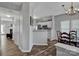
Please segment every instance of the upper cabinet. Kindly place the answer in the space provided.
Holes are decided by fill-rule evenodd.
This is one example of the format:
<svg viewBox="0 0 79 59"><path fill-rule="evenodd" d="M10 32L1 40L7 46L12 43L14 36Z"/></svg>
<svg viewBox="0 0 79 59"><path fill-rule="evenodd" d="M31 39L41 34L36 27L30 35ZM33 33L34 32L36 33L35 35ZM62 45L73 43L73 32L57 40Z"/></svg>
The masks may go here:
<svg viewBox="0 0 79 59"><path fill-rule="evenodd" d="M41 30L42 29L48 30L52 28L52 18L50 17L45 17L43 18L37 19L35 20L36 22L35 26L37 26L37 28Z"/></svg>

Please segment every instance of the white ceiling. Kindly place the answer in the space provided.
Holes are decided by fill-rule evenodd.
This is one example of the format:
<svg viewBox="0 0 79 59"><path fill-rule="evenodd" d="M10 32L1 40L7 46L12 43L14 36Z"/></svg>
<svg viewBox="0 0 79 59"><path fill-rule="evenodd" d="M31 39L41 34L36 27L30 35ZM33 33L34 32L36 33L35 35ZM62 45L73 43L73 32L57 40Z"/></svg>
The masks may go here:
<svg viewBox="0 0 79 59"><path fill-rule="evenodd" d="M22 2L0 2L0 7L9 8L7 9L17 10L17 11L21 10L22 4Z"/></svg>
<svg viewBox="0 0 79 59"><path fill-rule="evenodd" d="M66 12L64 10L61 5L63 5L64 4L66 8L70 7L70 2L30 2L30 16L37 17L37 18L40 18L40 17L51 16L51 15L59 15L62 14ZM15 11L20 11L22 9L23 2L0 2L0 12L4 12L4 13L16 13L16 12L14 12L14 9ZM74 2L74 4L76 7L79 8L79 3L78 2ZM8 9L11 9L11 10L8 10ZM2 6L3 8L1 8ZM5 8L7 8L6 10ZM28 2L29 3L29 2ZM13 10L13 11L12 11ZM4 12L5 11L5 12Z"/></svg>
<svg viewBox="0 0 79 59"><path fill-rule="evenodd" d="M0 2L0 16L3 18L5 18L5 19L1 19L1 20L6 21L11 21L11 19L7 19L8 18L9 15L9 18L15 17L13 18L18 18L20 14L19 13L22 7L22 4L24 3L20 2ZM6 18L4 17L8 17L7 18Z"/></svg>
<svg viewBox="0 0 79 59"><path fill-rule="evenodd" d="M62 6L60 6L64 4L66 8L70 7L70 2L31 2L30 5L30 14L31 16L39 18L42 17L54 15L59 15L65 13L65 12ZM74 4L78 9L79 7L79 3L78 2L74 2Z"/></svg>
<svg viewBox="0 0 79 59"><path fill-rule="evenodd" d="M19 14L19 12L14 10L9 9L0 7L0 16L3 15L3 16L6 15L15 15Z"/></svg>
<svg viewBox="0 0 79 59"><path fill-rule="evenodd" d="M9 15L12 17L17 17L18 14L19 16L19 11L20 11L23 3L21 2L0 2L0 16L4 16Z"/></svg>

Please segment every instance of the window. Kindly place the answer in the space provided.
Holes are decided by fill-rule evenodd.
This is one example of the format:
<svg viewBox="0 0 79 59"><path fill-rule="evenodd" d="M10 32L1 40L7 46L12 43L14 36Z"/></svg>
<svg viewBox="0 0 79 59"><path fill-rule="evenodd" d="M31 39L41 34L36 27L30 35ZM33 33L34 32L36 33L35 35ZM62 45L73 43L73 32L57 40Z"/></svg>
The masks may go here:
<svg viewBox="0 0 79 59"><path fill-rule="evenodd" d="M61 32L65 32L69 33L69 21L61 21L61 30L60 28Z"/></svg>
<svg viewBox="0 0 79 59"><path fill-rule="evenodd" d="M1 24L1 33L4 33L3 29L4 27L5 26Z"/></svg>
<svg viewBox="0 0 79 59"><path fill-rule="evenodd" d="M71 29L76 30L77 30L77 37L79 37L79 20L71 20Z"/></svg>
<svg viewBox="0 0 79 59"><path fill-rule="evenodd" d="M77 32L77 37L79 37L79 20L71 20L71 24L70 25L70 20L66 20L68 21L61 21L61 29L60 27L61 32L65 32L69 33L70 30L76 30ZM70 26L71 26L71 27L70 28Z"/></svg>

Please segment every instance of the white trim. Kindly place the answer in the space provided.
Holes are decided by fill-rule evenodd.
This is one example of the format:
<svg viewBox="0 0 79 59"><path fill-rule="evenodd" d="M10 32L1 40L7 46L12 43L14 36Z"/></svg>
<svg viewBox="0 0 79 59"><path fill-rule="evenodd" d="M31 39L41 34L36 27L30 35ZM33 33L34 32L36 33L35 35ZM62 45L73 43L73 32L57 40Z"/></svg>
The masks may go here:
<svg viewBox="0 0 79 59"><path fill-rule="evenodd" d="M56 37L52 37L51 40L58 40L58 38Z"/></svg>
<svg viewBox="0 0 79 59"><path fill-rule="evenodd" d="M33 44L32 45L28 51L29 52L32 50Z"/></svg>
<svg viewBox="0 0 79 59"><path fill-rule="evenodd" d="M19 51L26 52L30 52L32 48L33 46L32 44L32 47L31 46L29 50L23 50L14 40L14 44L17 46L19 46L17 47L21 50Z"/></svg>
<svg viewBox="0 0 79 59"><path fill-rule="evenodd" d="M33 43L33 45L49 45L46 43Z"/></svg>
<svg viewBox="0 0 79 59"><path fill-rule="evenodd" d="M32 49L27 50L23 50L20 46L19 49L23 52L30 52L31 50Z"/></svg>

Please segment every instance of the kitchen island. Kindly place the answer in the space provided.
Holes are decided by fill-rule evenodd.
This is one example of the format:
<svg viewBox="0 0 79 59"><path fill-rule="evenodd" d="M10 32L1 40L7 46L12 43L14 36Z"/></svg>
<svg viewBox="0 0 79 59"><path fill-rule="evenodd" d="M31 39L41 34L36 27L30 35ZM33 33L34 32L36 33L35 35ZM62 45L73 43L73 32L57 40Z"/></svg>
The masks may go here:
<svg viewBox="0 0 79 59"><path fill-rule="evenodd" d="M56 43L55 45L56 47L56 51L57 49L56 54L58 56L79 56L79 48L74 46L69 45L61 43Z"/></svg>
<svg viewBox="0 0 79 59"><path fill-rule="evenodd" d="M33 44L36 45L47 45L48 34L47 30L34 30L33 33Z"/></svg>

